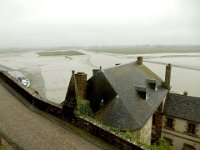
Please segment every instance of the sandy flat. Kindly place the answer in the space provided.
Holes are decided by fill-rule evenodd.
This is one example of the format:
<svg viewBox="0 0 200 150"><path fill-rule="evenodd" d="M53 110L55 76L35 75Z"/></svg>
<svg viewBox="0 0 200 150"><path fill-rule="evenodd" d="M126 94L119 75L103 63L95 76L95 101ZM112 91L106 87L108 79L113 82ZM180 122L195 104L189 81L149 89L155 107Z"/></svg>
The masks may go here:
<svg viewBox="0 0 200 150"><path fill-rule="evenodd" d="M8 68L12 71L19 71L23 73L31 82L31 87L35 89L39 92L41 96L45 97L50 100L60 103L64 100L72 70L74 70L77 72L84 72L88 74L89 79L92 75L92 69L102 66L103 70L105 68L114 67L116 63L124 64L128 63L132 61L136 61L137 55L126 55L120 54L100 53L92 52L84 50L76 50L86 55L70 56L46 56L42 57L36 54L36 52L30 52L15 54L0 54L0 69L2 65L3 66ZM144 58L145 64L163 79L164 79L165 69L165 64L171 63L173 67L172 74L172 91L175 91L179 93L183 93L184 91L188 91L191 96L200 96L198 89L200 89L200 85L196 82L200 81L200 53L172 53L170 54L143 54Z"/></svg>

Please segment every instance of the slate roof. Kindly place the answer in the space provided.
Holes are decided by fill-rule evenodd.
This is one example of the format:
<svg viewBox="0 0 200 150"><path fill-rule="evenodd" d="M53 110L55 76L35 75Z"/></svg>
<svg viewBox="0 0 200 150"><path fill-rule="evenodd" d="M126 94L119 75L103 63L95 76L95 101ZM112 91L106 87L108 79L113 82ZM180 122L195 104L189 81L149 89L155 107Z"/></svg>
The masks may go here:
<svg viewBox="0 0 200 150"><path fill-rule="evenodd" d="M164 114L179 118L183 119L200 123L200 98L188 96L173 93L169 93L167 97L164 109Z"/></svg>
<svg viewBox="0 0 200 150"><path fill-rule="evenodd" d="M116 93L105 105L104 107L100 107L96 114L96 119L100 120L105 124L119 129L123 131L127 130L135 130L143 127L150 118L167 94L168 90L161 86L162 80L149 69L143 65L139 65L135 62L126 64L103 70L94 76L88 81L90 96L88 99L92 101L92 103L97 102L100 97L93 98L92 95L95 96L97 91L101 91L102 89L106 89L106 87L102 86L99 87L98 84L101 77L107 79L103 81L109 82L109 85L113 88L109 88L112 92ZM147 100L141 98L138 94L136 90L136 86L146 87L147 95ZM156 80L157 86L157 90L150 89L150 88L147 84L146 79L151 79ZM104 83L100 82L101 85L104 85ZM99 95L99 93L96 94Z"/></svg>

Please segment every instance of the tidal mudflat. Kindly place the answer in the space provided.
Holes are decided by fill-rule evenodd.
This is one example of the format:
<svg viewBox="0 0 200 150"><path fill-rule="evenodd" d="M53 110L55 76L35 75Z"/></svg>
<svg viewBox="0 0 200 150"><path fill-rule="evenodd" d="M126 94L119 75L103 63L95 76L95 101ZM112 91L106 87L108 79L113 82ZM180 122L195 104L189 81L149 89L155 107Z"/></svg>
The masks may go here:
<svg viewBox="0 0 200 150"><path fill-rule="evenodd" d="M136 61L136 59L140 54L134 54L129 55L125 54L115 54L109 53L93 52L79 49L77 50L70 50L68 53L67 50L57 51L56 52L57 55L51 56L55 53L46 53L45 54L43 50L39 51L23 52L20 53L16 52L5 54L7 53L0 54L0 69L7 71L13 75L13 76L17 76L21 73L27 77L30 80L32 88L38 91L41 96L53 101L60 103L64 100L71 75L72 70L75 70L77 72L84 72L88 74L89 79L92 75L92 69L101 67L104 68L114 67L117 63L122 65L128 63L132 61ZM144 57L144 64L151 69L163 79L165 74L165 68L166 64L171 63L173 67L172 70L172 88L171 90L179 93L183 93L184 91L188 91L189 95L194 96L200 97L200 91L199 93L200 85L200 53L172 53L164 54L141 54Z"/></svg>

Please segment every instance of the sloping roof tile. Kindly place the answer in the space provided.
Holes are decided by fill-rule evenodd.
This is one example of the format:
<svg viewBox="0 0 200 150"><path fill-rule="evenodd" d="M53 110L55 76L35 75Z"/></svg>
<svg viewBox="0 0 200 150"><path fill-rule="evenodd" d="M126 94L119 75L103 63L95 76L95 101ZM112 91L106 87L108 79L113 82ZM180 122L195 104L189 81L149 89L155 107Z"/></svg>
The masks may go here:
<svg viewBox="0 0 200 150"><path fill-rule="evenodd" d="M191 121L198 122L199 124L200 120L200 98L188 96L173 93L169 93L167 97L164 109L164 114L179 118Z"/></svg>

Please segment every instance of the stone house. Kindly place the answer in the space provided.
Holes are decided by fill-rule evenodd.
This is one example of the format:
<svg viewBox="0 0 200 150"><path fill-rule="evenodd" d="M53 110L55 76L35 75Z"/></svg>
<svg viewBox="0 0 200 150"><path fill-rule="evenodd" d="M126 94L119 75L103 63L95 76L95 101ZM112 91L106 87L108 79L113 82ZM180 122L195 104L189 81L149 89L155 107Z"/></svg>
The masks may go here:
<svg viewBox="0 0 200 150"><path fill-rule="evenodd" d="M167 141L173 146L175 150L199 150L200 148L200 98L195 97L187 96L187 92L182 95L173 93L168 93L166 100L164 103L164 106L162 120L162 128L161 137L165 139ZM153 128L153 132L155 135L156 125L156 117L158 117L154 115Z"/></svg>
<svg viewBox="0 0 200 150"><path fill-rule="evenodd" d="M143 58L138 56L138 61L123 65L118 65L112 68L105 69L101 69L98 71L94 71L94 75L88 80L87 85L87 98L90 102L91 107L95 115L96 119L107 125L120 130L121 131L130 131L135 137L144 142L148 144L152 143L151 142L152 122L152 116L157 109L165 99L167 95L169 87L170 79L170 73L171 65L168 66L168 71L166 71L166 78L165 83L155 74L143 64Z"/></svg>
<svg viewBox="0 0 200 150"><path fill-rule="evenodd" d="M183 95L168 92L170 91L171 65L166 66L165 81L163 81L143 64L142 57L138 57L138 61L123 65L118 65L112 68L104 69L101 68L93 71L93 76L87 81L87 74L80 72L76 73L72 70L72 76L70 81L66 98L62 106L66 108L66 114L73 115L72 113L76 108L76 98L87 99L90 101L90 105L94 113L96 119L109 126L120 130L121 131L130 131L135 137L148 144L149 144L153 141L157 141L161 138L163 138L173 146L177 150L196 150L200 149L200 98L187 96L187 92Z"/></svg>

